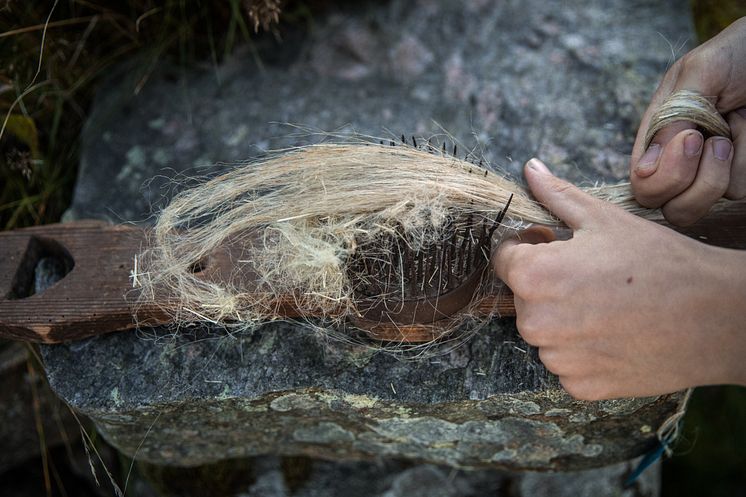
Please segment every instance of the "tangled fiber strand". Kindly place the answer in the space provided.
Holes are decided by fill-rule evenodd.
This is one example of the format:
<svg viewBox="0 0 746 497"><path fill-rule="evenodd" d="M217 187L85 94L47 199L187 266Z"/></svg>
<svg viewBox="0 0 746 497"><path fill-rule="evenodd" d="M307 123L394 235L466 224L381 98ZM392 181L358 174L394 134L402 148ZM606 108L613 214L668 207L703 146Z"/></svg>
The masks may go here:
<svg viewBox="0 0 746 497"><path fill-rule="evenodd" d="M202 320L225 324L249 325L281 318L278 301L291 295L296 308L311 315L339 320L349 315L359 315L355 281L350 277L350 263L356 253L380 246L380 239L399 239L414 250L424 249L446 238L455 219L472 219L476 225L494 219L513 195L508 214L503 221L503 231L515 230L532 223L554 226L562 225L521 186L470 162L448 155L409 146L392 146L358 142L314 145L280 151L263 160L247 164L176 196L161 214L153 231L151 247L140 259L148 276L141 281L143 299L161 304L172 314L175 322ZM218 281L205 280L196 273L194 267L225 244L240 244L244 255L235 261L235 273L252 275L253 285L248 285L239 277ZM659 217L657 211L646 210L634 203L628 185L587 188L590 193L648 218ZM404 284L404 275L395 275L393 281L379 282L384 288L380 300ZM382 252L381 258L393 256Z"/></svg>
<svg viewBox="0 0 746 497"><path fill-rule="evenodd" d="M649 127L644 138L645 148L649 146L655 136L660 130L676 121L686 120L693 123L710 135L731 138L731 133L727 122L708 98L692 91L686 90L679 90L666 99L651 117Z"/></svg>

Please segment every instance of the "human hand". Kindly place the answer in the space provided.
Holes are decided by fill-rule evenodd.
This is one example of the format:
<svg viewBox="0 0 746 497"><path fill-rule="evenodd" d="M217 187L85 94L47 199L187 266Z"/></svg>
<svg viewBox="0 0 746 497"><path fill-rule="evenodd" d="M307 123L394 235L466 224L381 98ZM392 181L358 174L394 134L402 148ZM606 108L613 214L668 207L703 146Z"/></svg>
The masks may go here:
<svg viewBox="0 0 746 497"><path fill-rule="evenodd" d="M746 311L743 304L746 294L746 257L744 252L705 245L662 226L639 218L613 205L592 197L570 184L552 175L540 161L533 159L526 165L525 176L536 198L575 231L571 240L540 242L552 239L540 230L530 230L519 240L505 240L498 248L492 261L496 274L514 291L518 330L526 342L539 348L540 359L573 397L588 400L663 394L698 385L725 383L746 383Z"/></svg>
<svg viewBox="0 0 746 497"><path fill-rule="evenodd" d="M683 226L691 224L706 214L714 203L722 197L740 199L746 196L746 16L732 24L717 36L686 54L667 71L643 117L632 152L630 178L634 194L641 205L652 208L661 207L664 215L671 223ZM678 90L691 90L711 99L717 109L726 119L731 129L732 141L725 137L715 136L705 139L692 123L683 121L675 122L658 132L646 151L644 142L652 115L665 99Z"/></svg>

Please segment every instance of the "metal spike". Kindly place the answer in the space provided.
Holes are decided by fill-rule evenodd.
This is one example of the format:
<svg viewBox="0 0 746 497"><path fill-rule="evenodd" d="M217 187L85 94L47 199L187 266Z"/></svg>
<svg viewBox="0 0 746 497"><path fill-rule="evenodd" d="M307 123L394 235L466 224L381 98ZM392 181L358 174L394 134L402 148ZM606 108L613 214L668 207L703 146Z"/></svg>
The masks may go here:
<svg viewBox="0 0 746 497"><path fill-rule="evenodd" d="M440 248L437 244L433 246L432 253L431 264L431 268L429 272L430 277L428 282L431 289L435 288L437 293L438 292L437 288L433 282L435 276L438 272L439 256Z"/></svg>
<svg viewBox="0 0 746 497"><path fill-rule="evenodd" d="M468 243L469 239L468 232L468 228L463 231L463 239L459 253L460 258L458 262L458 268L459 272L462 276L466 276L466 262L468 257L467 255Z"/></svg>
<svg viewBox="0 0 746 497"><path fill-rule="evenodd" d="M453 286L458 284L458 280L454 281L455 276L453 266L455 255L454 253L455 249L453 241L455 236L455 230L454 230L451 237L448 241L446 247L447 252L446 261L447 265L446 272L447 281L446 279L446 289L451 289Z"/></svg>
<svg viewBox="0 0 746 497"><path fill-rule="evenodd" d="M422 294L425 295L429 293L427 289L431 278L433 267L432 268L433 254L433 247L428 247L427 251L425 252L422 277L421 290Z"/></svg>
<svg viewBox="0 0 746 497"><path fill-rule="evenodd" d="M403 133L401 136L401 140L403 144L406 144L407 143L405 137Z"/></svg>
<svg viewBox="0 0 746 497"><path fill-rule="evenodd" d="M417 256L417 268L416 287L420 287L420 291L424 291L424 284L422 283L425 279L423 271L424 261L425 256L423 251L418 251Z"/></svg>
<svg viewBox="0 0 746 497"><path fill-rule="evenodd" d="M385 291L386 289L386 295L390 294L392 286L392 279L393 265L390 261L387 263L385 263L385 269L387 269L386 278ZM390 260L395 258L393 256L392 258L394 241L389 238L385 252Z"/></svg>
<svg viewBox="0 0 746 497"><path fill-rule="evenodd" d="M457 145L458 144L454 143L453 148L453 154L452 154L455 158L457 154Z"/></svg>
<svg viewBox="0 0 746 497"><path fill-rule="evenodd" d="M427 246L426 269L424 276L424 289L423 296L427 296L432 294L434 286L433 282L433 278L437 271L436 267L437 263L437 245L433 245L428 247Z"/></svg>
<svg viewBox="0 0 746 497"><path fill-rule="evenodd" d="M406 275L408 280L409 292L410 296L415 294L416 290L415 273L416 269L415 264L414 254L411 248L408 244L405 244L405 251L406 271Z"/></svg>
<svg viewBox="0 0 746 497"><path fill-rule="evenodd" d="M478 237L478 244L481 248L482 247L486 244L485 243L489 244L488 230L490 229L487 224L487 223L482 222L484 223L481 223L481 232Z"/></svg>
<svg viewBox="0 0 746 497"><path fill-rule="evenodd" d="M419 147L418 146L415 138L413 134L411 138L412 139L412 143L415 148Z"/></svg>
<svg viewBox="0 0 746 497"><path fill-rule="evenodd" d="M483 258L484 256L485 261L489 262L490 258L489 253L488 255L489 244L488 244L481 246L481 250L480 248Z"/></svg>
<svg viewBox="0 0 746 497"><path fill-rule="evenodd" d="M394 272L396 288L395 289L396 293L401 292L400 296L402 300L405 299L405 290L402 286L404 282L404 273L405 265L404 256L401 238L397 237L395 247L396 247L396 251L394 255L394 260L392 264L392 269Z"/></svg>
<svg viewBox="0 0 746 497"><path fill-rule="evenodd" d="M440 293L443 288L443 280L445 275L444 272L447 260L446 257L446 252L447 246L443 246L441 249L439 265L438 285L437 290Z"/></svg>
<svg viewBox="0 0 746 497"><path fill-rule="evenodd" d="M505 206L498 215L495 220L489 233L489 238L490 240L494 232L500 224L504 218L511 203L514 194L511 194Z"/></svg>
<svg viewBox="0 0 746 497"><path fill-rule="evenodd" d="M464 275L470 274L471 270L471 265L472 259L471 255L473 250L472 243L473 239L472 234L472 228L469 224L465 233L466 241L467 239L465 254Z"/></svg>
<svg viewBox="0 0 746 497"><path fill-rule="evenodd" d="M446 145L445 140L442 145L442 154L446 154Z"/></svg>

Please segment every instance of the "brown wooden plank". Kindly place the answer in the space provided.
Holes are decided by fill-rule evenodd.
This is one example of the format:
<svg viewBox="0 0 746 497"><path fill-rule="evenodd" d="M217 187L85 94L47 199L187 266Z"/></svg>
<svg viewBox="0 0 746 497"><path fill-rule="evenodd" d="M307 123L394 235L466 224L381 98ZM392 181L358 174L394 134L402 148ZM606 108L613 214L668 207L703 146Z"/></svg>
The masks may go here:
<svg viewBox="0 0 746 497"><path fill-rule="evenodd" d="M131 285L129 277L134 255L141 250L146 235L143 230L132 226L122 225L116 226L97 221L81 221L72 223L42 226L1 233L2 257L8 257L7 263L3 265L0 286L4 300L0 301L0 334L9 338L54 343L133 327L132 310L126 298ZM73 261L73 267L67 275L42 293L28 296L13 294L19 280L33 279L33 271L40 255L62 255L54 252L56 247L62 247L63 253ZM33 254L27 249L35 245L43 247L41 254ZM9 255L5 247L11 247Z"/></svg>

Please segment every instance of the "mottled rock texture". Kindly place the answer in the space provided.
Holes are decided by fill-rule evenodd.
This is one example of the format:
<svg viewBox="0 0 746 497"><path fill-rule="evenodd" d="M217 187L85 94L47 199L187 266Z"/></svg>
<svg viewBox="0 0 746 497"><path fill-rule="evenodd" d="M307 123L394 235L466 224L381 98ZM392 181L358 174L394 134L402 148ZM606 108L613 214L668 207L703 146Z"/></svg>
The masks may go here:
<svg viewBox="0 0 746 497"><path fill-rule="evenodd" d="M494 467L544 469L571 469L603 465L634 457L652 444L653 430L676 408L678 396L589 403L573 401L519 339L510 322L498 321L455 352L429 360L405 361L361 346L321 343L315 330L275 323L243 337L209 337L203 332L161 336L158 340L135 333L120 333L49 349L46 354L50 381L61 396L94 419L107 438L124 452L150 462L193 466L227 458L268 453L298 454L333 459L401 457L460 467ZM75 381L63 381L63 375L74 373Z"/></svg>
<svg viewBox="0 0 746 497"><path fill-rule="evenodd" d="M91 217L142 223L172 190L166 177L213 174L213 162L245 159L271 149L320 139L278 123L297 123L308 129L386 135L448 133L513 175L530 156L541 156L560 174L576 182L623 179L637 123L660 74L693 37L686 2L642 0L547 2L536 0L494 2L475 0L462 2L397 0L357 5L319 17L310 33L288 33L279 48L272 39L255 42L256 58L248 48L220 66L156 70L136 98L132 92L143 76L133 67L121 68L100 91L85 133L81 173L69 219ZM472 337L460 348L425 360L402 360L361 346L331 342L308 327L276 323L236 337L218 329L147 330L121 333L42 349L51 385L66 401L92 418L108 440L127 454L155 464L196 465L255 454L301 454L329 459L373 459L395 457L459 467L566 470L607 465L639 454L652 445L656 427L677 408L680 396L590 403L572 401L539 362L536 351L521 341L511 320L498 320Z"/></svg>

